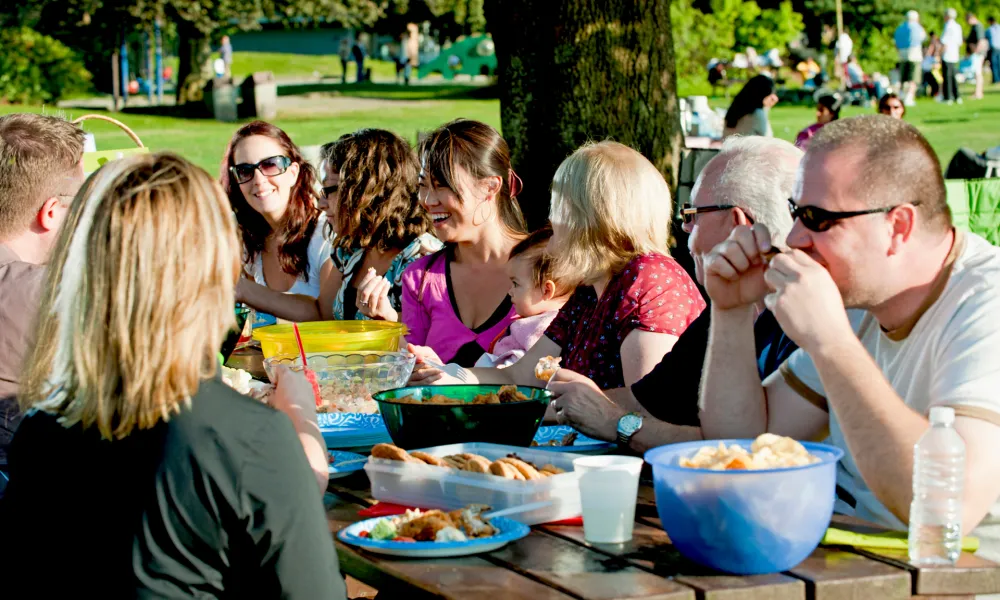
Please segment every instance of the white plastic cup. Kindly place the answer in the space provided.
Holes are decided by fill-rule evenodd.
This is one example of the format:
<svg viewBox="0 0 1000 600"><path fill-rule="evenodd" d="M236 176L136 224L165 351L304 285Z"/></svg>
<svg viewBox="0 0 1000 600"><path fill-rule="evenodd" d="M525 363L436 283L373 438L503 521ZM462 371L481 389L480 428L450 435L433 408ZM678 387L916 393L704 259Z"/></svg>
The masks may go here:
<svg viewBox="0 0 1000 600"><path fill-rule="evenodd" d="M632 540L639 479L643 458L611 455L582 457L573 461L575 471L581 473L579 481L584 527L585 541L593 543L623 543Z"/></svg>

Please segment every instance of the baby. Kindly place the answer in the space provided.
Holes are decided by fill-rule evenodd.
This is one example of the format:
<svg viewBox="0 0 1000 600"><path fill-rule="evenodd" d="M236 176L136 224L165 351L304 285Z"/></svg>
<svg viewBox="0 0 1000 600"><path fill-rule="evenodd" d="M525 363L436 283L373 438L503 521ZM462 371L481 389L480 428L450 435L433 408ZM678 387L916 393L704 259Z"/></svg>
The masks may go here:
<svg viewBox="0 0 1000 600"><path fill-rule="evenodd" d="M504 368L518 361L543 335L573 291L558 283L552 279L551 259L546 252L546 246L552 234L551 228L546 227L532 233L513 248L508 259L507 270L511 283L509 295L519 317L492 343L488 352L484 353L474 366ZM422 360L441 364L440 360L429 347L411 345L408 349ZM446 364L443 371L460 382L464 380L462 369L458 364ZM449 383L444 380L436 383Z"/></svg>

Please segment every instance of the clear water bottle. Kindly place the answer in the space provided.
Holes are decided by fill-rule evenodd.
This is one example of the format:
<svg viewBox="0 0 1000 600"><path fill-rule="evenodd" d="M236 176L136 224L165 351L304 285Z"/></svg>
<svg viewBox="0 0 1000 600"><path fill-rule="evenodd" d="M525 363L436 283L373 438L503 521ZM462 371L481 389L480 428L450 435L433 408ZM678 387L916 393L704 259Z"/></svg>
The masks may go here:
<svg viewBox="0 0 1000 600"><path fill-rule="evenodd" d="M919 565L950 565L956 563L961 552L962 530L962 504L965 464L965 443L953 426L955 417L953 408L935 407L930 410L930 427L914 447L913 498L911 507L908 539L910 562Z"/></svg>

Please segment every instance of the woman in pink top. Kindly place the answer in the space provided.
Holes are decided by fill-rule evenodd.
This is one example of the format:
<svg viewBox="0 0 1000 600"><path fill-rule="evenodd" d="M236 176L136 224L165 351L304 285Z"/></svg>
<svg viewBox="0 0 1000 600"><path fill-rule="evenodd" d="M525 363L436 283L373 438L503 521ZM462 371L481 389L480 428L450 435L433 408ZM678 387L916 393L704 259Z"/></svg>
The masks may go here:
<svg viewBox="0 0 1000 600"><path fill-rule="evenodd" d="M520 181L511 169L509 151L506 143L495 129L478 121L456 120L431 133L422 143L419 154L421 165L419 189L420 202L432 217L436 236L447 245L445 249L413 263L403 274L402 321L408 327L407 341L412 345L429 347L444 361L471 367L517 316L507 293L511 285L506 270L507 258L512 248L525 236L526 226L516 198Z"/></svg>
<svg viewBox="0 0 1000 600"><path fill-rule="evenodd" d="M593 380L603 390L631 385L650 371L673 346L678 337L706 306L698 290L683 268L668 255L668 229L672 213L669 188L655 166L638 152L617 142L603 142L582 147L561 164L553 179L550 218L554 232L548 250L556 264L554 280L580 285L538 342L518 362L504 369L466 369L458 378L472 383L542 385L535 376L535 365L545 356L561 357L561 366ZM442 382L443 374L421 360L410 382L417 384Z"/></svg>

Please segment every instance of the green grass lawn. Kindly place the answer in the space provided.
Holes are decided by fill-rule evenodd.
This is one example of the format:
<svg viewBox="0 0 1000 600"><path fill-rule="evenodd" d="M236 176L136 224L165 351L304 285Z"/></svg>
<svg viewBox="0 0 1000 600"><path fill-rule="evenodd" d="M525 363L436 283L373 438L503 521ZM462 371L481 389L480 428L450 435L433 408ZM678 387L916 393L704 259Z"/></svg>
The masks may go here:
<svg viewBox="0 0 1000 600"><path fill-rule="evenodd" d="M326 78L341 78L342 68L338 55L310 55L258 52L233 52L232 74L235 79L240 80L255 71L271 71L280 80L312 79L319 75ZM372 69L373 78L394 78L396 73L396 63L368 58L365 64ZM165 60L165 65L170 66L176 74L178 67L177 57L170 57ZM356 65L351 61L348 65L348 79L353 80L356 76ZM212 58L218 58L217 52Z"/></svg>
<svg viewBox="0 0 1000 600"><path fill-rule="evenodd" d="M474 118L499 127L499 102L494 99L446 99L422 100L423 97L448 98L454 89L442 85L440 90L373 85L357 87L353 93L364 96L391 97L402 101L361 102L357 111L350 108L334 114L310 110L308 104L287 112L274 121L300 145L316 145L336 139L339 135L364 127L380 127L395 131L412 142L416 140L417 132L429 130L449 120L460 117ZM1000 144L1000 89L992 89L982 101L967 100L962 106L946 106L924 99L908 111L907 119L923 132L937 152L944 166L959 147L967 146L979 151ZM118 118L134 129L150 149L176 151L212 172L216 172L224 149L237 124L122 113ZM771 117L775 135L792 141L798 131L814 121L815 110L808 107L779 105L773 109ZM129 147L133 144L112 125L90 122L85 127L96 134L99 150ZM55 113L55 108L0 106L0 113L28 110ZM844 110L844 117L873 111L852 107ZM66 109L64 115L75 117L90 111L82 109ZM720 99L712 105L725 106ZM339 103L350 102L345 98L338 98ZM344 96L352 93L345 86Z"/></svg>

